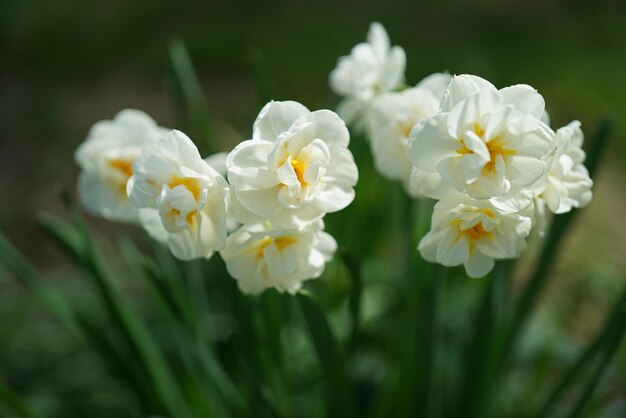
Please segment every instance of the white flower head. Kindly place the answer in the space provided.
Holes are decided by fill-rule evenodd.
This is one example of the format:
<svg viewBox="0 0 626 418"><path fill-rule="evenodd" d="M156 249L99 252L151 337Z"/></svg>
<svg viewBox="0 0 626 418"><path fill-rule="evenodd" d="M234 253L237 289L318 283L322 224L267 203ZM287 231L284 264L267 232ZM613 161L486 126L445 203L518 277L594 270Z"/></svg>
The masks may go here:
<svg viewBox="0 0 626 418"><path fill-rule="evenodd" d="M529 235L531 228L531 218L520 214L502 211L486 200L479 201L465 198L439 201L435 206L432 218L431 231L420 240L418 248L424 259L442 264L446 266L455 266L463 264L468 275L473 278L483 277L494 267L494 259L505 259L517 257L526 249L526 243L525 238Z"/></svg>
<svg viewBox="0 0 626 418"><path fill-rule="evenodd" d="M409 188L412 166L407 156L407 146L409 134L415 124L438 113L440 102L445 88L451 77L446 74L433 74L421 82L415 87L399 92L391 92L382 94L374 99L368 115L368 132L375 166L379 172L390 179L402 181L409 193L414 196L418 195L414 190Z"/></svg>
<svg viewBox="0 0 626 418"><path fill-rule="evenodd" d="M158 126L150 116L139 110L126 109L118 113L113 120L106 120L98 122L90 129L87 139L76 150L75 159L81 169L78 181L78 194L82 204L89 211L110 220L125 222L138 222L138 210L130 203L126 192L127 182L132 174L132 163L139 155L145 145L156 141L166 130Z"/></svg>
<svg viewBox="0 0 626 418"><path fill-rule="evenodd" d="M557 130L556 135L557 150L551 161L550 167L546 179L539 183L537 192L538 198L543 200L551 212L558 214L569 212L573 208L579 208L587 206L592 198L592 190L593 182L590 178L587 170L583 163L585 159L585 154L582 147L584 137L578 121L575 121Z"/></svg>
<svg viewBox="0 0 626 418"><path fill-rule="evenodd" d="M410 133L408 155L418 174L426 173L431 177L437 174L441 177L440 183L449 186L476 199L483 199L513 195L530 186L547 173L545 157L555 150L554 132L540 120L544 113L544 100L531 86L517 85L498 90L486 80L475 76L463 75L454 77L447 89L441 104L440 113L416 125Z"/></svg>
<svg viewBox="0 0 626 418"><path fill-rule="evenodd" d="M350 55L339 58L337 67L330 73L330 84L332 89L341 96L353 96L363 99L370 99L377 94L391 90L399 86L404 80L404 74L406 59L404 50L398 46L391 47L387 32L380 23L375 22L370 25L366 43L359 43L352 50Z"/></svg>
<svg viewBox="0 0 626 418"><path fill-rule="evenodd" d="M318 221L301 231L273 229L269 224L250 224L242 226L239 230L229 236L223 249L220 254L226 264L227 269L230 275L237 280L240 290L245 293L258 294L268 288L274 288L280 292L287 292L293 295L301 288L303 281L319 277L323 273L326 263L332 259L337 247L336 243L332 236L323 231L323 221Z"/></svg>
<svg viewBox="0 0 626 418"><path fill-rule="evenodd" d="M338 112L347 123L357 123L364 117L363 112L368 106L368 102L378 94L390 91L401 85L404 81L406 58L404 50L398 46L391 47L387 32L380 23L374 22L370 26L367 36L367 42L358 44L352 48L350 55L339 58L337 66L330 74L330 86L335 93L345 98L339 105Z"/></svg>
<svg viewBox="0 0 626 418"><path fill-rule="evenodd" d="M172 130L155 143L145 147L142 154L133 164L133 174L128 185L128 194L131 201L137 208L151 208L152 211L142 211L142 222L150 234L157 239L165 239L174 255L180 259L208 258L217 250L223 247L227 232L227 184L224 178L205 161L201 158L197 148L185 134L176 130ZM160 222L155 222L155 212L160 218Z"/></svg>
<svg viewBox="0 0 626 418"><path fill-rule="evenodd" d="M354 190L358 177L358 171L352 155L348 148L349 134L344 122L333 111L323 110L311 112L301 104L292 101L278 102L271 101L262 109L254 124L253 139L242 142L227 157L228 178L231 189L231 199L234 219L244 224L268 220L277 227L301 229L321 218L327 213L341 210L351 203L355 196Z"/></svg>

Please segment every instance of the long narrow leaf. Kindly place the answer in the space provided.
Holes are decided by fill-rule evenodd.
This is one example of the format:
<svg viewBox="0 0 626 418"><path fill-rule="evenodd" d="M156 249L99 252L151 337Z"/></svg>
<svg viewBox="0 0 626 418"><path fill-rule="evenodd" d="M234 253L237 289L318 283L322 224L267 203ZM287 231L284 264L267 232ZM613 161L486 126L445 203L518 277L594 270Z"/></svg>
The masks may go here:
<svg viewBox="0 0 626 418"><path fill-rule="evenodd" d="M247 57L252 69L260 107L262 106L271 100L277 98L276 90L276 84L272 78L268 63L260 49L256 48L252 48L247 52Z"/></svg>
<svg viewBox="0 0 626 418"><path fill-rule="evenodd" d="M329 411L332 415L343 416L349 416L350 405L348 398L349 394L343 368L344 367L338 342L332 332L324 313L320 308L319 304L314 300L310 294L303 292L296 295L296 300L306 321L313 344L318 356L321 366L324 371L328 381L329 399Z"/></svg>
<svg viewBox="0 0 626 418"><path fill-rule="evenodd" d="M25 401L13 390L2 381L0 379L0 406L3 410L12 412L14 418L37 418L40 416L30 409Z"/></svg>
<svg viewBox="0 0 626 418"><path fill-rule="evenodd" d="M184 42L179 37L171 41L169 45L169 50L170 58L174 74L175 82L181 97L180 103L185 109L184 114L189 117L188 126L190 135L194 140L198 141L203 155L210 154L217 151L214 141L216 137L215 124L210 113L190 56Z"/></svg>
<svg viewBox="0 0 626 418"><path fill-rule="evenodd" d="M604 349L605 355L602 361L605 365L610 359L612 355L612 346L621 339L620 334L624 332L623 329L626 324L626 290L618 299L616 305L609 315L603 327L579 358L565 374L548 397L536 416L538 418L547 418L554 407L563 394L573 385L580 374L598 354ZM602 375L602 371L600 367L595 370L596 374L590 383L576 408L582 409L592 393L596 383L591 384Z"/></svg>
<svg viewBox="0 0 626 418"><path fill-rule="evenodd" d="M556 216L551 227L542 252L533 273L515 307L510 323L500 339L501 344L496 353L496 368L501 369L508 357L518 335L523 328L541 292L549 279L548 273L556 259L561 240L575 217L578 211L574 209L568 213ZM610 132L611 122L607 119L602 122L597 129L595 134L590 142L590 147L586 164L589 174L593 177L603 152L606 148Z"/></svg>
<svg viewBox="0 0 626 418"><path fill-rule="evenodd" d="M173 374L146 328L130 307L131 303L116 288L108 270L94 245L81 217L75 207L69 206L78 226L76 230L81 240L67 240L68 234L58 234L59 228L45 228L48 233L67 248L72 256L81 260L81 265L93 278L112 322L125 337L127 342L151 379L164 406L171 415L184 418L192 416L177 385ZM64 229L73 230L73 226L66 224ZM55 225L61 225L64 221L56 220ZM44 227L50 223L43 223Z"/></svg>
<svg viewBox="0 0 626 418"><path fill-rule="evenodd" d="M19 280L28 288L35 293L37 297L41 300L50 313L66 327L74 336L78 337L79 333L77 330L73 312L70 306L53 291L45 286L46 281L42 278L40 274L12 244L5 235L0 232L0 262Z"/></svg>

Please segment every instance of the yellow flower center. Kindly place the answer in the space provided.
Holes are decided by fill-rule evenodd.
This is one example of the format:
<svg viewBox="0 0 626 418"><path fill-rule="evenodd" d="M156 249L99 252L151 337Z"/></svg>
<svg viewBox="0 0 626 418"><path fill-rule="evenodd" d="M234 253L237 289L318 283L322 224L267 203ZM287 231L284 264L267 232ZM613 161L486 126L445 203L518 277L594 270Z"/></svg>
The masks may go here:
<svg viewBox="0 0 626 418"><path fill-rule="evenodd" d="M493 237L493 233L491 231L487 231L483 226L482 222L477 223L477 224L470 228L462 230L461 228L464 221L458 219L454 221L457 225L459 229L459 235L465 235L470 239L470 243L473 240L477 240L483 238L487 238L491 239ZM492 219L495 219L495 214L488 208L481 208L476 211L479 212Z"/></svg>
<svg viewBox="0 0 626 418"><path fill-rule="evenodd" d="M196 209L188 213L185 218L186 221L189 226L194 227L197 213ZM175 218L181 215L181 212L178 210L173 208L169 211L168 215L172 217L173 218Z"/></svg>
<svg viewBox="0 0 626 418"><path fill-rule="evenodd" d="M127 197L126 186L129 179L132 175L132 164L135 159L123 159L112 159L107 161L108 165L118 173L121 174L121 179L118 175L116 179L111 181L111 186L122 198L126 199Z"/></svg>
<svg viewBox="0 0 626 418"><path fill-rule="evenodd" d="M482 225L482 223L478 223L478 224L471 228L467 229L461 232L464 234L469 238L473 240L477 240L481 238L489 238L492 236L492 232L486 231Z"/></svg>
<svg viewBox="0 0 626 418"><path fill-rule="evenodd" d="M409 120L404 120L399 122L396 126L396 128L401 137L405 139L409 139L408 138L412 129L415 125L417 123L415 120L411 119Z"/></svg>
<svg viewBox="0 0 626 418"><path fill-rule="evenodd" d="M306 167L303 163L295 159L291 159L291 164L295 172L297 178L300 183L303 187L307 185L308 184L305 180L304 178L304 174Z"/></svg>
<svg viewBox="0 0 626 418"><path fill-rule="evenodd" d="M296 238L289 236L279 236L274 239L274 243L278 250L281 251L285 248L297 242ZM265 236L258 245L254 247L254 251L256 251L256 258L259 259L263 258L263 252L266 247L271 244L272 238L268 236Z"/></svg>
<svg viewBox="0 0 626 418"><path fill-rule="evenodd" d="M187 188L191 192L194 197L196 201L199 201L201 196L202 190L201 186L197 178L183 177L173 176L168 185L172 189L176 187L181 185Z"/></svg>
<svg viewBox="0 0 626 418"><path fill-rule="evenodd" d="M515 155L516 151L512 149L507 149L508 142L503 141L503 134L496 136L489 141L485 143L490 156L490 160L485 165L483 169L483 173L491 173L495 172L496 164L496 158L499 154L500 156L511 155ZM467 148L463 139L460 139L461 147L456 152L461 155L470 154L474 152ZM476 135L482 139L485 133L485 132L478 123L474 123L473 130Z"/></svg>

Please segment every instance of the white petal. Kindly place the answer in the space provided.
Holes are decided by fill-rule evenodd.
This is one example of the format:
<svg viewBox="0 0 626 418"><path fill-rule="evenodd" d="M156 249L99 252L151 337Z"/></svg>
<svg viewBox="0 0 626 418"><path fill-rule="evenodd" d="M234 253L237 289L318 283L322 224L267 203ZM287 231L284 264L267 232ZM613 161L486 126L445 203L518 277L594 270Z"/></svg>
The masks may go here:
<svg viewBox="0 0 626 418"><path fill-rule="evenodd" d="M435 73L428 76L419 82L416 87L426 89L432 92L437 99L440 100L443 98L444 94L448 87L452 79L451 75L447 73Z"/></svg>
<svg viewBox="0 0 626 418"><path fill-rule="evenodd" d="M248 140L242 142L233 149L228 155L226 159L226 165L229 171L228 176L232 173L248 167L258 167L267 165L268 154L272 151L274 145L273 142Z"/></svg>
<svg viewBox="0 0 626 418"><path fill-rule="evenodd" d="M349 132L343 120L335 113L329 110L318 110L304 115L297 120L297 124L311 122L314 130L310 133L314 136L310 139L321 139L329 145L334 144L347 147L349 143Z"/></svg>
<svg viewBox="0 0 626 418"><path fill-rule="evenodd" d="M493 268L495 263L493 259L483 254L478 251L473 251L467 261L464 263L466 271L469 277L474 278L478 278L483 277L489 273Z"/></svg>
<svg viewBox="0 0 626 418"><path fill-rule="evenodd" d="M162 243L166 243L169 235L163 226L158 210L149 208L139 209L139 218L142 226L146 231L152 239Z"/></svg>
<svg viewBox="0 0 626 418"><path fill-rule="evenodd" d="M488 114L495 110L499 104L500 99L496 90L491 88L485 88L472 95L465 100L461 101L450 110L447 122L448 130L451 136L458 138L464 135L466 131L474 129L477 122L481 121L484 115ZM453 79L451 86L454 82Z"/></svg>
<svg viewBox="0 0 626 418"><path fill-rule="evenodd" d="M280 134L288 130L295 121L302 116L310 112L308 109L300 103L293 101L271 101L264 106L257 117L253 127L253 140L261 140L273 142L277 139Z"/></svg>
<svg viewBox="0 0 626 418"><path fill-rule="evenodd" d="M533 88L530 86L521 84L504 88L499 91L503 104L511 104L517 110L531 115L540 120L544 113L545 107L545 102L542 96Z"/></svg>
<svg viewBox="0 0 626 418"><path fill-rule="evenodd" d="M383 92L391 90L400 85L404 80L404 73L406 65L406 57L404 49L398 46L394 46L390 51L385 64L380 82L380 88Z"/></svg>
<svg viewBox="0 0 626 418"><path fill-rule="evenodd" d="M469 98L469 97L483 89L488 89L496 91L495 87L488 81L477 76L469 75L461 75L459 76L454 76L449 84L442 100L441 107L441 112L449 112L459 103Z"/></svg>
<svg viewBox="0 0 626 418"><path fill-rule="evenodd" d="M227 176L227 169L226 160L228 156L228 152L219 152L208 156L203 160L208 163L220 176L225 177Z"/></svg>
<svg viewBox="0 0 626 418"><path fill-rule="evenodd" d="M437 260L445 266L455 266L464 262L469 255L469 244L465 235L460 233L453 228L449 228L443 236L437 249Z"/></svg>
<svg viewBox="0 0 626 418"><path fill-rule="evenodd" d="M460 148L460 143L454 138L450 136L447 130L447 115L443 114L438 114L414 126L410 133L407 151L408 158L418 169L428 172L436 172L437 166L439 162L446 158L458 155L456 150Z"/></svg>
<svg viewBox="0 0 626 418"><path fill-rule="evenodd" d="M319 195L317 199L318 205L324 212L332 213L343 209L349 205L355 198L355 190L351 187L343 187L329 183Z"/></svg>
<svg viewBox="0 0 626 418"><path fill-rule="evenodd" d="M546 171L545 162L539 159L520 155L509 156L509 161L507 167L506 177L511 180L511 184L516 186L514 190L518 190L524 187L529 186L536 182Z"/></svg>
<svg viewBox="0 0 626 418"><path fill-rule="evenodd" d="M437 262L437 251L439 244L443 237L447 232L446 230L432 230L424 236L419 242L418 249L422 257L426 260L430 262Z"/></svg>
<svg viewBox="0 0 626 418"><path fill-rule="evenodd" d="M390 46L390 43L388 35L382 24L378 22L371 22L367 36L367 40L369 44L371 44L374 50L379 57L383 58L386 54Z"/></svg>
<svg viewBox="0 0 626 418"><path fill-rule="evenodd" d="M358 170L352 154L347 148L337 147L331 147L330 149L331 161L327 168L327 172L323 179L324 183L329 184L334 184L343 187L354 187L358 180Z"/></svg>
<svg viewBox="0 0 626 418"><path fill-rule="evenodd" d="M160 139L154 146L158 146L159 153L173 162L183 165L192 162L197 162L202 160L197 148L190 138L182 132L177 130L171 130Z"/></svg>
<svg viewBox="0 0 626 418"><path fill-rule="evenodd" d="M134 223L138 221L138 211L131 203L126 195L124 185L109 184L94 174L86 172L80 172L78 180L78 195L83 206L90 212L98 215L110 220Z"/></svg>

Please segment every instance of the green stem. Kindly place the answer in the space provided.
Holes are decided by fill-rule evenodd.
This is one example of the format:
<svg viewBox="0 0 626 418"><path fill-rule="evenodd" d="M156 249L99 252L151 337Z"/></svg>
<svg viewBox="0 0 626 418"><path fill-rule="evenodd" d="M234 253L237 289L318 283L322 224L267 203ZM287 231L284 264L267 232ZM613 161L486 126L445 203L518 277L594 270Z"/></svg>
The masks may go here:
<svg viewBox="0 0 626 418"><path fill-rule="evenodd" d="M321 309L319 305L308 293L302 292L296 295L296 300L307 323L313 344L319 358L321 366L325 373L327 381L328 405L328 415L345 417L350 416L350 412L349 391L345 377L343 360L341 351L338 342L332 332L329 325L325 314Z"/></svg>
<svg viewBox="0 0 626 418"><path fill-rule="evenodd" d="M356 255L347 250L341 252L342 258L352 280L352 284L349 299L349 310L352 323L352 327L349 339L349 346L353 349L356 345L359 338L360 315L361 299L363 287L363 283L361 271L361 262Z"/></svg>
<svg viewBox="0 0 626 418"><path fill-rule="evenodd" d="M495 331L502 320L503 299L506 298L506 291L508 280L508 261L498 261L496 265L484 292L479 311L474 322L475 333L467 355L465 369L466 373L464 391L458 415L469 418L478 418L483 416L488 407L487 402L490 390L493 383L494 371L493 353L496 348L497 335Z"/></svg>

